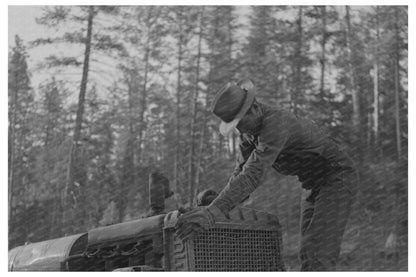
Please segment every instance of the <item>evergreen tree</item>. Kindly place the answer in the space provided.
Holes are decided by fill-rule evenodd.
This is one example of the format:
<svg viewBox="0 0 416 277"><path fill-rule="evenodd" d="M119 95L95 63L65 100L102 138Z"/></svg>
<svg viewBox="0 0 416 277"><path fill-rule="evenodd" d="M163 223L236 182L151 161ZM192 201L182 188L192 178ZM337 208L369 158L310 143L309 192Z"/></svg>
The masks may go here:
<svg viewBox="0 0 416 277"><path fill-rule="evenodd" d="M39 88L42 104L39 111L39 127L37 132L40 134L41 145L39 147L39 153L36 160L36 178L39 185L37 189L45 194L42 198L49 198L53 207L50 211L51 213L47 218L51 220L50 236L53 237L61 235L62 225L61 219L63 211L63 203L61 197L61 193L65 185L63 181L66 177L67 159L62 160L62 154L68 152L69 148L64 147L67 135L64 103L66 97L66 93L63 83L58 81L54 77L45 84L41 84Z"/></svg>
<svg viewBox="0 0 416 277"><path fill-rule="evenodd" d="M204 79L206 88L205 99L204 98L205 105L202 123L201 140L199 143L200 147L199 155L203 157L199 167L201 167L204 174L200 177L200 183L205 183L207 187L218 189L224 185L226 178L222 177L230 172L234 158L227 155L229 147L229 140L219 134L218 127L219 121L215 119L210 111L210 107L216 92L226 83L230 81L235 81L236 76L234 70L240 65L234 58L233 44L235 41L235 29L236 27L234 11L234 7L226 6L215 6L207 9L207 46L208 50L206 55L207 65L207 75ZM214 170L222 171L224 174L215 174ZM215 167L215 170L210 169ZM200 190L204 189L201 186Z"/></svg>
<svg viewBox="0 0 416 277"><path fill-rule="evenodd" d="M276 101L276 93L278 93L279 83L279 75L280 70L279 66L281 66L278 48L279 42L276 40L278 27L278 23L274 15L276 11L276 7L262 6L252 6L253 12L250 18L250 32L244 56L248 57L247 58L246 64L248 76L256 81L257 92L260 99L268 102L271 101Z"/></svg>
<svg viewBox="0 0 416 277"><path fill-rule="evenodd" d="M14 215L20 210L27 208L29 201L29 185L31 181L31 170L29 162L31 158L32 134L31 124L33 117L33 92L30 83L30 77L27 64L28 55L21 39L17 35L15 38L15 46L9 53L8 85L9 111L9 132L8 136L9 148L9 152L8 167L9 171L8 180L9 222L10 244L13 245L18 241L26 241L29 231L26 226L20 225Z"/></svg>
<svg viewBox="0 0 416 277"><path fill-rule="evenodd" d="M113 14L117 12L118 8L105 6L97 7L92 6L86 7L80 7L81 15L74 15L71 7L55 6L45 10L43 16L36 21L41 24L51 27L58 28L68 21L76 25L82 24L86 25L86 34L83 34L82 29L74 29L74 31L67 32L61 37L50 39L38 39L33 43L36 45L65 42L84 45L85 48L82 62L74 57L64 57L48 56L46 66L52 67L82 66L82 70L74 130L73 135L73 141L69 157L67 181L64 193L64 228L67 228L67 233L72 233L79 227L83 226L84 215L82 213L83 209L79 209L84 205L84 200L87 173L83 164L84 146L82 146L82 125L85 107L84 106L90 69L91 55L93 51L117 51L124 55L124 47L118 43L114 43L109 35L103 35L98 33L94 34L94 18L97 18L98 13ZM78 220L74 223L75 218Z"/></svg>
<svg viewBox="0 0 416 277"><path fill-rule="evenodd" d="M342 140L344 146L358 166L361 182L357 199L344 238L339 270L401 270L407 267L407 147L408 133L407 6L254 6L126 6L118 7L96 6L48 6L39 21L42 25L57 31L55 38L38 38L32 44L56 46L46 58L32 57L42 71L30 71L46 80L31 90L26 48L18 37L9 51L9 239L11 247L142 217L148 210L148 174L157 170L168 177L177 198L167 202L167 211L195 203L195 194L206 188L220 190L225 186L234 165L238 137L224 138L218 132L219 121L209 112L214 95L226 82L248 77L253 80L257 88L256 96L262 101L324 124L333 136ZM283 253L289 269L297 269L297 259L301 190L297 179L268 172L264 182L251 196L246 205L278 215L283 228ZM53 54L65 47L64 55Z"/></svg>

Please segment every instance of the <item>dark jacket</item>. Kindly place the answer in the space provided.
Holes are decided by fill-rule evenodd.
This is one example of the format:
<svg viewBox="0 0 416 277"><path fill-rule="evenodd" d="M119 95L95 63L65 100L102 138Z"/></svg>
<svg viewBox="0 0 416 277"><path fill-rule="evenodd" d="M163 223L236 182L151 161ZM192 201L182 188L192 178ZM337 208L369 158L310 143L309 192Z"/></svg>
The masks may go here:
<svg viewBox="0 0 416 277"><path fill-rule="evenodd" d="M235 170L227 185L213 203L223 211L227 212L257 188L261 181L266 168L272 167L280 173L286 175L297 175L304 189L310 189L322 185L331 174L335 174L341 170L353 168L353 164L349 157L341 150L338 142L321 129L314 123L308 119L300 118L289 112L259 103L262 119L262 123L257 134L252 135L246 134L241 135L240 151Z"/></svg>

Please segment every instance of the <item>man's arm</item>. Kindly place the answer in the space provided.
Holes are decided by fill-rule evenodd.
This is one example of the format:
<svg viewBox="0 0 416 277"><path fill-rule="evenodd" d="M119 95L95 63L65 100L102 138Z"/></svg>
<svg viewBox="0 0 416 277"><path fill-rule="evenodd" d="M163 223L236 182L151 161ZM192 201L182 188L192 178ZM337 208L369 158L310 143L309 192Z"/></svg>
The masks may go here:
<svg viewBox="0 0 416 277"><path fill-rule="evenodd" d="M244 165L241 172L236 177L232 178L218 196L211 204L225 213L229 212L236 205L246 198L258 187L260 183L266 168L270 168L280 153L289 138L289 133L288 122L280 118L272 117L274 118L266 118L261 132L258 138L258 145L251 153Z"/></svg>
<svg viewBox="0 0 416 277"><path fill-rule="evenodd" d="M251 142L242 135L240 135L240 137L239 150L237 155L235 167L231 177L230 176L229 182L233 181L238 175L242 172L244 164L246 163L252 152L255 148L255 146L253 142Z"/></svg>

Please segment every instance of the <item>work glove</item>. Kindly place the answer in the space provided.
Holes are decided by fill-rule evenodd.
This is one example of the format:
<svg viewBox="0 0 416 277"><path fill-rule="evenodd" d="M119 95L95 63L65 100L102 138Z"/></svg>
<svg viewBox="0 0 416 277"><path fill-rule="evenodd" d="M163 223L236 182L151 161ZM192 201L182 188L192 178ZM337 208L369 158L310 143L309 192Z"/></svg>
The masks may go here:
<svg viewBox="0 0 416 277"><path fill-rule="evenodd" d="M218 196L218 193L215 191L211 189L207 189L202 191L197 195L197 206L206 206L210 205L213 200Z"/></svg>
<svg viewBox="0 0 416 277"><path fill-rule="evenodd" d="M191 211L185 213L180 216L179 217L175 227L176 229L176 234L181 240L186 241L195 237L199 233L212 227L213 227L214 223L224 215L217 207L211 205L207 207L199 207Z"/></svg>

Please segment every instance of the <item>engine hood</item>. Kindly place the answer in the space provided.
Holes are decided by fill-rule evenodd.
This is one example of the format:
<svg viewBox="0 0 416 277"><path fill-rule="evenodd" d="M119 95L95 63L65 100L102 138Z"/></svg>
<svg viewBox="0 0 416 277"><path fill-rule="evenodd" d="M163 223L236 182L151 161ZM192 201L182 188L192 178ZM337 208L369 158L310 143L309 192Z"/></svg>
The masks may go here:
<svg viewBox="0 0 416 277"><path fill-rule="evenodd" d="M17 247L9 251L8 271L62 271L62 262L64 262L69 255L75 252L76 245L82 248L83 243L85 247L86 234L79 234L70 236L46 241L44 241Z"/></svg>
<svg viewBox="0 0 416 277"><path fill-rule="evenodd" d="M117 224L99 228L93 229L88 232L88 247L93 247L98 245L103 246L108 246L116 244L121 241L123 241L145 237L150 237L156 234L162 233L163 227L163 222L165 214L155 216Z"/></svg>

